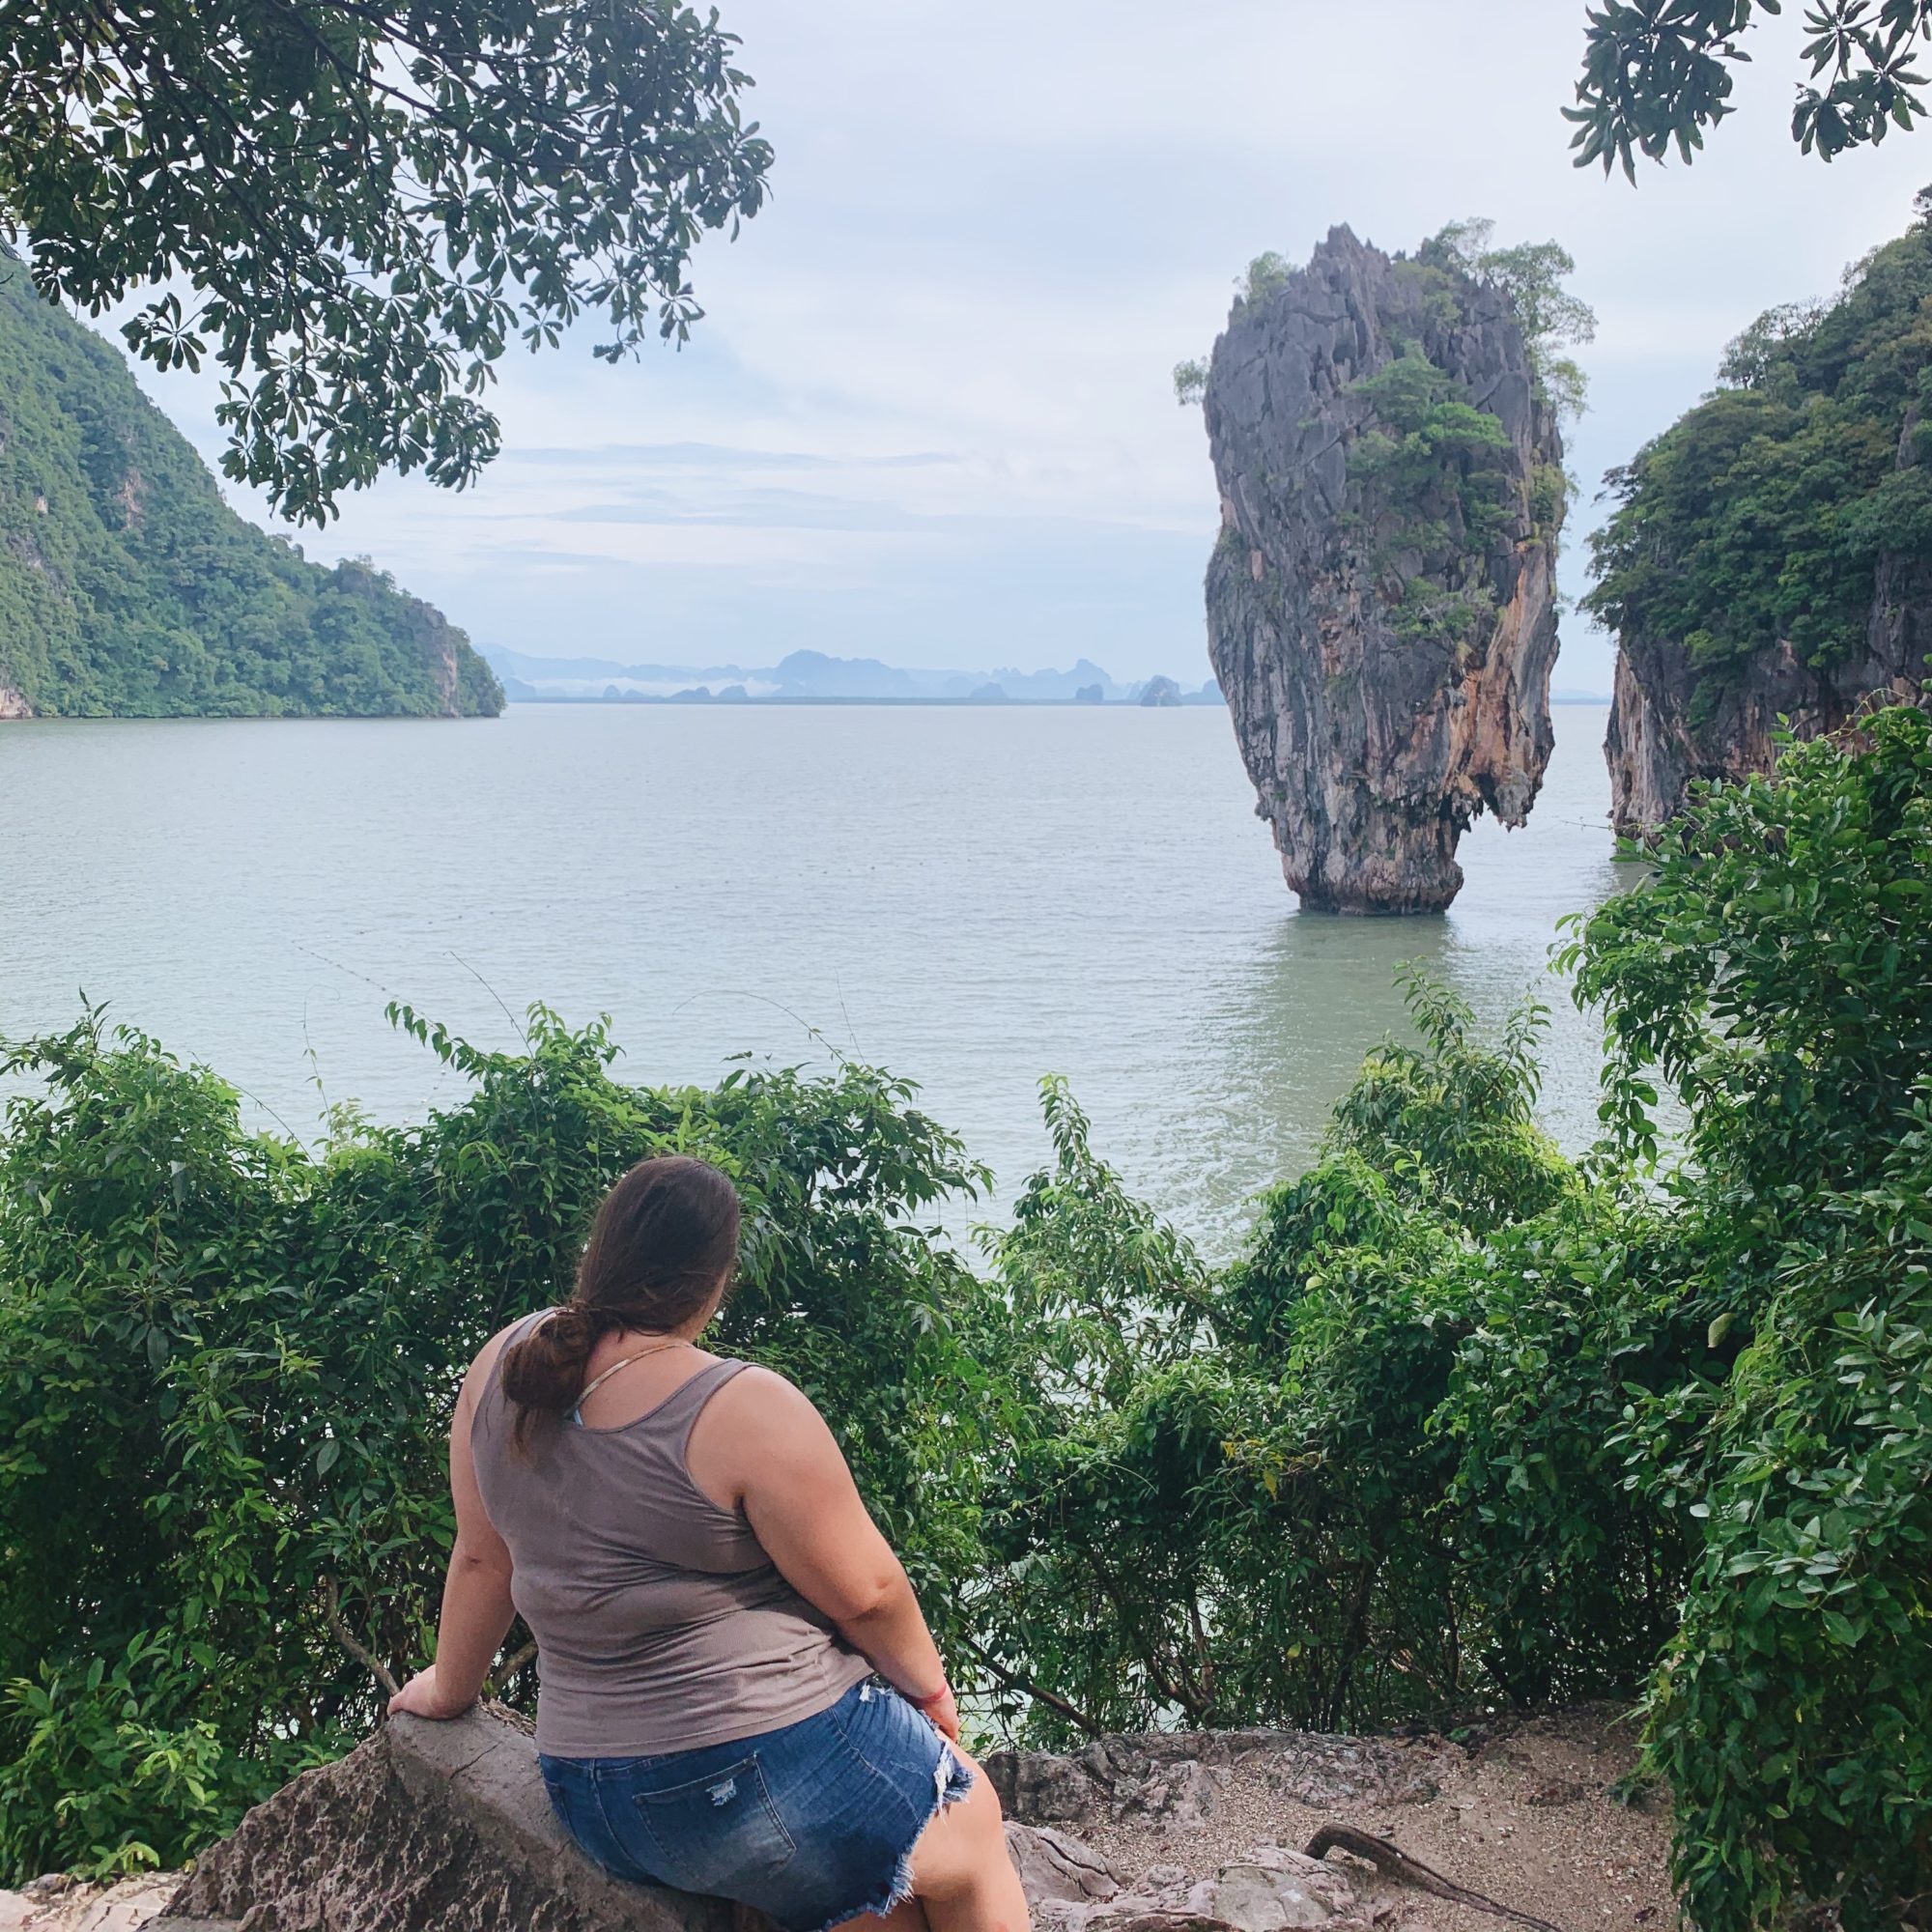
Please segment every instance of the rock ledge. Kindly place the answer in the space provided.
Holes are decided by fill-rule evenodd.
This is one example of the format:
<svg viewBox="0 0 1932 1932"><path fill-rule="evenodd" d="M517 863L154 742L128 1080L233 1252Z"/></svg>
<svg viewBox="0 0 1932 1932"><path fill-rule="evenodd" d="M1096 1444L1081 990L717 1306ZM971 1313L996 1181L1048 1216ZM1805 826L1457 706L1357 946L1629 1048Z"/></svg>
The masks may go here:
<svg viewBox="0 0 1932 1932"><path fill-rule="evenodd" d="M508 1713L484 1707L449 1723L395 1719L345 1759L304 1775L248 1814L233 1835L203 1855L150 1932L182 1932L211 1923L257 1932L768 1932L768 1920L720 1901L621 1883L599 1870L566 1839L552 1811L532 1740Z"/></svg>

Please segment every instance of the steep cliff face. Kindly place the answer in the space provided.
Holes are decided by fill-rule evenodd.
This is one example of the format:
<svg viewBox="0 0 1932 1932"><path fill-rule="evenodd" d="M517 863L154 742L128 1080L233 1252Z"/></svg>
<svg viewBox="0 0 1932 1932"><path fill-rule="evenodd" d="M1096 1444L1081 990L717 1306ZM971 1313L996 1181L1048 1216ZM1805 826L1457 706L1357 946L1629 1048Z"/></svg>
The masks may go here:
<svg viewBox="0 0 1932 1932"><path fill-rule="evenodd" d="M1926 654L1932 642L1932 584L1921 584L1912 600L1875 602L1870 647L1855 658L1824 668L1804 665L1787 641L1779 640L1751 660L1746 675L1712 684L1700 682L1686 645L1626 633L1621 638L1610 720L1604 749L1611 777L1613 827L1619 837L1646 840L1683 809L1691 781L1737 779L1771 768L1778 731L1788 729L1805 738L1836 730L1869 702L1923 702ZM1894 584L1907 571L1886 572Z"/></svg>
<svg viewBox="0 0 1932 1932"><path fill-rule="evenodd" d="M1598 582L1584 604L1620 636L1615 696L1606 745L1616 830L1645 838L1683 810L1692 781L1734 779L1770 768L1783 723L1802 737L1834 730L1873 701L1922 701L1932 643L1932 428L1921 418L1932 394L1932 336L1923 320L1932 298L1932 228L1925 223L1874 254L1832 305L1774 310L1736 340L1719 374L1725 384L1610 477L1622 502L1594 543Z"/></svg>
<svg viewBox="0 0 1932 1932"><path fill-rule="evenodd" d="M18 260L0 248L0 720L44 715L492 715L504 701L494 674L447 619L363 562L324 569L232 512L197 453L142 393L125 360L108 342L37 297Z"/></svg>
<svg viewBox="0 0 1932 1932"><path fill-rule="evenodd" d="M1537 793L1552 743L1547 694L1557 643L1551 558L1565 502L1555 412L1538 395L1522 335L1503 296L1446 262L1392 259L1341 227L1285 282L1237 302L1210 361L1204 399L1223 522L1207 579L1210 656L1289 884L1311 906L1358 913L1441 910L1462 886L1457 841L1482 810L1520 826Z"/></svg>

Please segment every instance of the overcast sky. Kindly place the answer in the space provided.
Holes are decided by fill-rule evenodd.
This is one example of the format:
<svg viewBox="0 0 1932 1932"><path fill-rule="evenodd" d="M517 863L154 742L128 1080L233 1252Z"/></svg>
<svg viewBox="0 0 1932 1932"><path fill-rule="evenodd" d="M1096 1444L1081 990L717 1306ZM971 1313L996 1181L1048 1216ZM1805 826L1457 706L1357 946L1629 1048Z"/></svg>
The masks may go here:
<svg viewBox="0 0 1932 1932"><path fill-rule="evenodd" d="M1723 342L1769 304L1832 290L1843 263L1906 227L1913 191L1932 175L1932 133L1822 165L1796 154L1787 133L1802 9L1752 32L1738 111L1693 168L1647 169L1637 189L1571 168L1563 119L1580 45L1584 0L718 0L757 83L750 104L777 147L773 201L734 243L706 244L695 277L709 313L691 347L613 369L590 359L591 330L554 355L511 356L497 393L506 451L479 487L461 496L393 479L348 501L339 524L302 539L312 557L367 552L486 643L631 661L767 664L800 645L910 665L1036 668L1091 657L1120 677L1207 675L1200 579L1215 526L1215 497L1199 412L1174 404L1170 367L1212 343L1242 264L1267 247L1301 259L1331 223L1395 250L1470 213L1494 217L1500 241L1559 238L1578 259L1576 289L1599 310L1591 412L1572 438L1572 466L1587 486L1574 533L1598 516L1597 480L1707 389ZM144 373L143 382L212 458L218 450L211 384ZM1607 691L1609 642L1569 619L1557 685ZM1582 551L1571 543L1564 588L1580 590Z"/></svg>

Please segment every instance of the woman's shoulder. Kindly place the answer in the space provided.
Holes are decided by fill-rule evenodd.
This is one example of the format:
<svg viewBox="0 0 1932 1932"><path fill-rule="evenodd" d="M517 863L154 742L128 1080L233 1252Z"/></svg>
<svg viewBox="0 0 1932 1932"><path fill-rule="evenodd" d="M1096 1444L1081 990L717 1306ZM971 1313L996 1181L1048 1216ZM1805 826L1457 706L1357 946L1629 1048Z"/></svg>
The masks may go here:
<svg viewBox="0 0 1932 1932"><path fill-rule="evenodd" d="M712 1391L697 1416L687 1453L691 1473L704 1492L722 1507L737 1508L778 1480L812 1479L843 1468L843 1461L828 1426L807 1393L781 1373L756 1363L733 1362L736 1371Z"/></svg>
<svg viewBox="0 0 1932 1932"><path fill-rule="evenodd" d="M803 1388L781 1372L758 1363L715 1356L713 1366L727 1365L734 1371L717 1388L706 1406L730 1421L733 1434L748 1441L754 1439L762 1446L781 1447L825 1431L826 1426L816 1406Z"/></svg>
<svg viewBox="0 0 1932 1932"><path fill-rule="evenodd" d="M547 1306L516 1318L497 1330L483 1346L472 1362L472 1368L493 1360L512 1342L518 1340L558 1311L553 1306Z"/></svg>
<svg viewBox="0 0 1932 1932"><path fill-rule="evenodd" d="M750 1360L714 1354L700 1350L707 1359L701 1374L710 1375L721 1369L731 1370L718 1390L719 1397L781 1406L796 1402L810 1405L810 1400L799 1386L779 1371Z"/></svg>

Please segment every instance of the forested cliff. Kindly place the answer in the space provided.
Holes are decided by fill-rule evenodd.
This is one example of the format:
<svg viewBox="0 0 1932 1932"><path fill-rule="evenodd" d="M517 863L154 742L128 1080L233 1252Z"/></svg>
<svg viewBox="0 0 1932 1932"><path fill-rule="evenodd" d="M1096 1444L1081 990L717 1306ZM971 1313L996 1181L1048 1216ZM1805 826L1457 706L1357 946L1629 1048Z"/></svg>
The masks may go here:
<svg viewBox="0 0 1932 1932"><path fill-rule="evenodd" d="M442 614L363 561L323 569L231 511L198 454L145 397L116 349L37 296L18 258L0 252L0 718L35 715L495 715L504 699L494 674Z"/></svg>
<svg viewBox="0 0 1932 1932"><path fill-rule="evenodd" d="M1598 582L1585 606L1620 635L1615 698L1606 746L1618 832L1644 836L1682 810L1689 782L1769 770L1780 718L1803 737L1835 728L1871 697L1919 698L1932 631L1932 425L1923 424L1932 385L1932 200L1921 194L1918 226L1853 268L1834 302L1794 304L1768 312L1730 346L1716 391L1608 479L1622 503L1594 542Z"/></svg>

